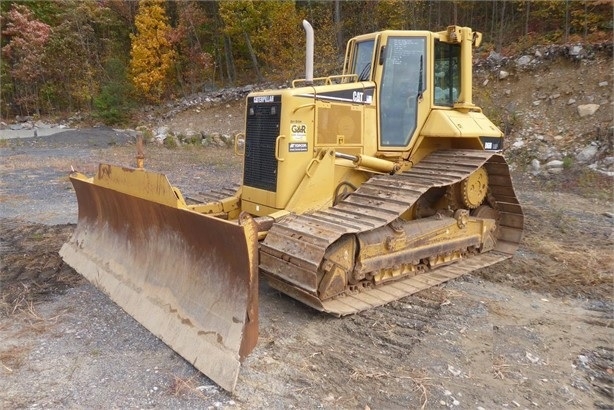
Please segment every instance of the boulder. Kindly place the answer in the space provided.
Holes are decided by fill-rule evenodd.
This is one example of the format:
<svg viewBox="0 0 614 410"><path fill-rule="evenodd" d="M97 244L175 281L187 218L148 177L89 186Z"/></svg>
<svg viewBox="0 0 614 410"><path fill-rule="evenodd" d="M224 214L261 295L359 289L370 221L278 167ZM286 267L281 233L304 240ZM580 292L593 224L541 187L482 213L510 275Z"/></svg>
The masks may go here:
<svg viewBox="0 0 614 410"><path fill-rule="evenodd" d="M595 144L590 144L580 151L576 156L576 160L581 163L586 163L590 162L594 160L598 152L598 148Z"/></svg>
<svg viewBox="0 0 614 410"><path fill-rule="evenodd" d="M522 56L516 60L516 64L520 67L524 67L528 65L532 62L533 58L530 56L528 55L524 55Z"/></svg>
<svg viewBox="0 0 614 410"><path fill-rule="evenodd" d="M584 50L582 45L573 45L569 50L569 55L575 57L579 57L582 55Z"/></svg>

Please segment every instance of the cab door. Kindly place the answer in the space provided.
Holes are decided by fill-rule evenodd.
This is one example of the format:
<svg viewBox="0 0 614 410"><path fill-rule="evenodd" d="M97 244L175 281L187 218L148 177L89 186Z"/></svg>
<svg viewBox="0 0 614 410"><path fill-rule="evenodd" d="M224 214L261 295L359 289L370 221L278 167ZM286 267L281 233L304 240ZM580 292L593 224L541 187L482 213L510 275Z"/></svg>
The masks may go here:
<svg viewBox="0 0 614 410"><path fill-rule="evenodd" d="M380 57L379 99L380 104L379 117L380 128L379 139L380 150L394 151L407 149L416 133L419 116L420 106L423 101L423 94L426 88L427 54L427 35L421 35L415 36L397 35L393 32L385 37L385 44Z"/></svg>

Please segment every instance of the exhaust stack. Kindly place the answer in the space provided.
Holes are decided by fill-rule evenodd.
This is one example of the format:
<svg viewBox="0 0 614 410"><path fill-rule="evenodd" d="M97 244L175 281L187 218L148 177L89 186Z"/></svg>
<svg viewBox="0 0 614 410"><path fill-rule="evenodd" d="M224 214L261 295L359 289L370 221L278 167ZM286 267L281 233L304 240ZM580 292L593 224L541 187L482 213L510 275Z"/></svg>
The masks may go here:
<svg viewBox="0 0 614 410"><path fill-rule="evenodd" d="M314 34L313 29L311 25L306 19L302 22L306 35L306 52L305 77L306 83L310 85L313 84L313 71L314 49Z"/></svg>

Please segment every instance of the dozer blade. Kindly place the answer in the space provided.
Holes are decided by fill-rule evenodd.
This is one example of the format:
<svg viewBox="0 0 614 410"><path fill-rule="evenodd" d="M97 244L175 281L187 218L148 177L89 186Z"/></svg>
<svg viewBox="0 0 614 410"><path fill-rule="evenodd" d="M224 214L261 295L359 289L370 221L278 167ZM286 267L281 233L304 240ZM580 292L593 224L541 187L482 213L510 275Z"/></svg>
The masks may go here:
<svg viewBox="0 0 614 410"><path fill-rule="evenodd" d="M72 238L59 250L62 258L150 331L224 389L232 391L236 385L241 360L249 354L256 344L258 335L257 230L252 218L246 217L238 224L196 213L187 208L180 193L174 190L164 175L141 170L102 164L93 180L75 172L70 177L76 192L79 209L78 223Z"/></svg>

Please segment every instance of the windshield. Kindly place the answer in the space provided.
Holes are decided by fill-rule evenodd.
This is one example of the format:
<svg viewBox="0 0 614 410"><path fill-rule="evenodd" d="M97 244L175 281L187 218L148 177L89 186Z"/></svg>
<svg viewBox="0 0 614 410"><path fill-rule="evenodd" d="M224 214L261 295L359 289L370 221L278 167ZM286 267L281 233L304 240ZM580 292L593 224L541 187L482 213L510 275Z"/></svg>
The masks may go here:
<svg viewBox="0 0 614 410"><path fill-rule="evenodd" d="M425 88L425 37L390 37L386 45L382 81L380 93L381 108L380 112L381 134L381 146L395 146L399 147L407 145L416 128L417 108L418 100Z"/></svg>

